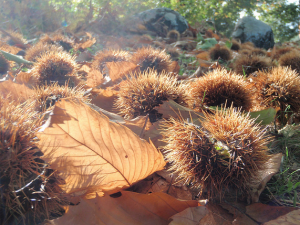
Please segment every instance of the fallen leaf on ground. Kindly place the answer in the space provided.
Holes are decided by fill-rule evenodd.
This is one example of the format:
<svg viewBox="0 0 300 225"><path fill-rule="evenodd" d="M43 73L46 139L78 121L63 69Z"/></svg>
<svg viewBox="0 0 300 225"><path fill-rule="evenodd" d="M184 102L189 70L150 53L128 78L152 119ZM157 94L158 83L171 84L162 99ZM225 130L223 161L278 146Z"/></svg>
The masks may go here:
<svg viewBox="0 0 300 225"><path fill-rule="evenodd" d="M196 113L190 109L185 107L178 104L172 100L168 100L170 101L164 101L163 104L155 108L158 112L159 113L163 114L163 118L166 119L168 119L172 117L175 118L183 118L184 120L189 119L194 121L192 122L196 122L201 115L203 115L204 114Z"/></svg>
<svg viewBox="0 0 300 225"><path fill-rule="evenodd" d="M252 204L246 207L246 213L257 221L261 223L264 223L277 218L297 209L297 208L281 206L270 206L265 204L259 203L254 203L256 204Z"/></svg>
<svg viewBox="0 0 300 225"><path fill-rule="evenodd" d="M75 47L78 49L85 49L90 47L94 44L96 43L96 38L93 38L89 37L92 39L89 39L83 43L77 44L79 45Z"/></svg>
<svg viewBox="0 0 300 225"><path fill-rule="evenodd" d="M111 122L106 116L98 113L85 104L67 99L61 99L55 105L50 125L43 132L38 134L40 141L40 148L44 154L44 158L51 166L51 168L56 169L60 172L61 177L67 182L63 187L67 193L75 193L78 195L89 193L96 191L116 191L122 188L127 187L139 180L143 179L158 170L163 169L165 163L162 155L153 145L141 139L125 126Z"/></svg>
<svg viewBox="0 0 300 225"><path fill-rule="evenodd" d="M300 223L300 209L296 210L295 210L277 218L277 219L269 221L269 222L264 223L264 225L299 225Z"/></svg>
<svg viewBox="0 0 300 225"><path fill-rule="evenodd" d="M271 158L265 163L265 167L262 171L258 171L257 177L256 175L250 182L249 186L251 189L250 196L248 197L251 197L251 202L254 203L259 201L259 197L263 190L264 190L267 183L272 177L274 175L278 172L281 164L282 154L283 153L276 153L278 154L273 154Z"/></svg>
<svg viewBox="0 0 300 225"><path fill-rule="evenodd" d="M113 88L107 87L109 88L97 90L97 93L95 97L92 97L91 103L101 108L110 112L115 112L114 102L117 98L117 92L119 92L112 89Z"/></svg>
<svg viewBox="0 0 300 225"><path fill-rule="evenodd" d="M108 72L109 76L113 83L115 83L120 80L127 75L136 71L137 71L138 67L136 64L130 62L122 61L120 62L107 62L106 65Z"/></svg>
<svg viewBox="0 0 300 225"><path fill-rule="evenodd" d="M88 72L86 84L88 85L86 86L93 88L98 86L103 83L104 83L105 80L102 73L98 70L92 70Z"/></svg>
<svg viewBox="0 0 300 225"><path fill-rule="evenodd" d="M209 56L207 51L204 51L200 53L195 57L198 59L207 61L208 59L209 61Z"/></svg>
<svg viewBox="0 0 300 225"><path fill-rule="evenodd" d="M208 209L208 213L200 220L199 225L231 225L234 218L233 215L226 210L224 209L220 206L209 202L205 207Z"/></svg>
<svg viewBox="0 0 300 225"><path fill-rule="evenodd" d="M177 214L171 217L172 221L169 225L199 225L200 220L209 213L209 210L204 206L197 206L199 207L194 207L188 208Z"/></svg>
<svg viewBox="0 0 300 225"><path fill-rule="evenodd" d="M194 207L198 206L198 202L193 200L189 201L184 201L178 200L164 193L142 194L131 192L124 191L116 193L113 197L107 196L101 197L97 196L96 198L87 200L82 198L79 205L69 207L65 215L57 219L50 221L45 224L61 225L70 224L75 225L90 224L105 225L109 224L118 225L167 225L170 221L170 217L190 207Z"/></svg>
<svg viewBox="0 0 300 225"><path fill-rule="evenodd" d="M176 74L178 74L180 70L180 66L177 61L173 61L170 66L170 71L171 71Z"/></svg>
<svg viewBox="0 0 300 225"><path fill-rule="evenodd" d="M154 173L148 177L138 182L128 189L128 190L140 193L147 194L151 193L162 192L170 195L178 199L185 200L192 200L193 196L190 190L185 186L181 186L179 187L174 185L174 179L170 182L169 182L160 176L159 177L158 173Z"/></svg>

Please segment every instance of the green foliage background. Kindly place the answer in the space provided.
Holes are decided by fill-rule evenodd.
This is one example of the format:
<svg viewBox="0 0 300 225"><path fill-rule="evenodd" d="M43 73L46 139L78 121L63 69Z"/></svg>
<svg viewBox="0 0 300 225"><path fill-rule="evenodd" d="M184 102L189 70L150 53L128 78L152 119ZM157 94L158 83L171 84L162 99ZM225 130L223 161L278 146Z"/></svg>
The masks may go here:
<svg viewBox="0 0 300 225"><path fill-rule="evenodd" d="M216 31L229 37L242 12L246 15L254 15L256 12L260 14L259 19L269 24L273 29L276 41L287 41L298 34L299 12L299 6L294 4L289 4L284 0L209 0L150 0L146 1L132 0L42 0L0 0L0 19L1 27L21 30L25 35L29 35L39 30L44 32L53 31L61 26L61 22L65 21L69 25L85 20L89 20L100 18L106 14L111 14L110 18L114 17L121 23L127 18L144 10L159 7L167 7L177 11L185 17L191 25L196 25L200 23L206 22Z"/></svg>

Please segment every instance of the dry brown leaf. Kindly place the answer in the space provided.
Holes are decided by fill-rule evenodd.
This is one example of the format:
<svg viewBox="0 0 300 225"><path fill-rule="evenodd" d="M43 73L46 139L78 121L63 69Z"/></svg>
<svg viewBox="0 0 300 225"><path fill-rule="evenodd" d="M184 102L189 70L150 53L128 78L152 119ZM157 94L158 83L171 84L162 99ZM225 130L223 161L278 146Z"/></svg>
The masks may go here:
<svg viewBox="0 0 300 225"><path fill-rule="evenodd" d="M198 202L193 200L189 201L180 201L164 193L142 194L132 192L122 191L114 195L114 197L107 196L101 197L97 196L96 198L88 200L81 199L80 204L76 206L70 206L65 215L57 219L48 222L47 224L60 225L70 224L75 225L89 224L106 225L110 224L113 225L166 225L170 222L170 217L190 207L194 207L198 206Z"/></svg>
<svg viewBox="0 0 300 225"><path fill-rule="evenodd" d="M163 104L157 107L156 108L157 112L163 114L163 119L168 119L172 117L175 118L191 119L192 118L194 123L195 122L196 122L199 117L204 114L199 113L195 113L194 111L190 109L185 107L178 104L172 100L168 100L170 101L164 101Z"/></svg>
<svg viewBox="0 0 300 225"><path fill-rule="evenodd" d="M225 203L225 202L220 203L220 205L223 209L227 210L233 215L234 219L232 223L232 225L240 225L244 224L251 225L257 225L257 222L255 221L247 215L246 214L246 204L239 202L234 201L229 203L230 202Z"/></svg>
<svg viewBox="0 0 300 225"><path fill-rule="evenodd" d="M190 190L185 186L178 187L174 185L175 180L174 179L170 182L165 179L156 173L155 173L138 182L132 186L129 190L132 191L145 194L155 193L158 192L162 192L172 196L178 199L185 200L192 200L193 196Z"/></svg>
<svg viewBox="0 0 300 225"><path fill-rule="evenodd" d="M207 51L205 51L200 53L195 57L198 59L203 60L207 60L205 61L209 60L209 55Z"/></svg>
<svg viewBox="0 0 300 225"><path fill-rule="evenodd" d="M246 213L257 221L261 223L267 222L275 219L297 209L297 208L281 206L270 206L265 204L259 203L254 203L256 204L252 204L246 207Z"/></svg>
<svg viewBox="0 0 300 225"><path fill-rule="evenodd" d="M169 225L198 225L201 219L209 213L208 209L204 206L200 206L196 207L192 207L188 208L177 214L171 217L172 221Z"/></svg>
<svg viewBox="0 0 300 225"><path fill-rule="evenodd" d="M82 65L78 71L80 72L84 72L84 73L88 74L91 70L90 66L86 65Z"/></svg>
<svg viewBox="0 0 300 225"><path fill-rule="evenodd" d="M17 84L10 80L6 80L8 81L1 82L0 85L0 92L3 96L7 96L9 95L11 99L16 101L18 102L22 102L27 100L34 92L34 91L23 84Z"/></svg>
<svg viewBox="0 0 300 225"><path fill-rule="evenodd" d="M98 70L93 70L89 71L89 72L87 76L87 80L86 83L88 87L96 87L103 83L105 81L103 76L101 72Z"/></svg>
<svg viewBox="0 0 300 225"><path fill-rule="evenodd" d="M234 218L233 217L228 211L224 209L220 206L215 204L209 203L205 206L208 210L208 213L201 219L199 225L231 225Z"/></svg>
<svg viewBox="0 0 300 225"><path fill-rule="evenodd" d="M300 223L300 209L299 209L288 213L285 215L278 217L276 220L272 220L268 222L264 223L264 225L299 225Z"/></svg>
<svg viewBox="0 0 300 225"><path fill-rule="evenodd" d="M278 172L281 164L282 154L283 153L276 153L278 154L273 154L266 164L266 168L258 173L258 175L251 181L250 182L249 186L251 189L250 198L251 196L251 202L254 203L259 201L259 197L263 190L264 190L267 183L272 177L272 176Z"/></svg>
<svg viewBox="0 0 300 225"><path fill-rule="evenodd" d="M135 64L131 62L122 61L120 62L107 62L106 65L108 72L109 76L113 83L117 82L125 76L131 73L134 73L138 68L139 67Z"/></svg>
<svg viewBox="0 0 300 225"><path fill-rule="evenodd" d="M109 87L105 89L101 89L97 90L97 94L96 97L92 97L91 103L101 108L110 112L111 112L115 111L114 102L117 98L117 91L110 87Z"/></svg>
<svg viewBox="0 0 300 225"><path fill-rule="evenodd" d="M158 170L163 169L165 163L162 155L153 145L141 139L125 126L111 122L106 116L98 113L85 104L67 99L61 99L55 105L51 119L50 126L37 136L40 138L40 147L44 154L44 159L51 164L51 167L61 172L61 176L65 179L66 183L63 187L67 193L74 193L78 195L99 191L116 191L122 188L127 187L135 182L144 178Z"/></svg>
<svg viewBox="0 0 300 225"><path fill-rule="evenodd" d="M83 43L80 43L77 47L77 49L85 49L90 47L94 44L96 43L96 38L92 38L88 40Z"/></svg>

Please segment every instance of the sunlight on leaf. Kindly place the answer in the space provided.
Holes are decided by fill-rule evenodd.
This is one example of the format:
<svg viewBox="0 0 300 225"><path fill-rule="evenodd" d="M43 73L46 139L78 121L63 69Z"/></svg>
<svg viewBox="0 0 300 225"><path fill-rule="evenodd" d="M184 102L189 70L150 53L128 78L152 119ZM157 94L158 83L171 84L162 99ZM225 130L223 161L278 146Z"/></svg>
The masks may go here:
<svg viewBox="0 0 300 225"><path fill-rule="evenodd" d="M84 192L105 191L115 191L129 186L133 183L146 177L156 171L163 169L165 163L162 155L153 145L141 139L125 126L111 122L106 116L98 113L85 104L67 99L63 99L56 102L51 121L50 126L37 136L40 138L40 147L45 155L44 159L51 164L52 169L56 169L60 172L66 183L63 187L67 193L83 192L78 194L85 194Z"/></svg>

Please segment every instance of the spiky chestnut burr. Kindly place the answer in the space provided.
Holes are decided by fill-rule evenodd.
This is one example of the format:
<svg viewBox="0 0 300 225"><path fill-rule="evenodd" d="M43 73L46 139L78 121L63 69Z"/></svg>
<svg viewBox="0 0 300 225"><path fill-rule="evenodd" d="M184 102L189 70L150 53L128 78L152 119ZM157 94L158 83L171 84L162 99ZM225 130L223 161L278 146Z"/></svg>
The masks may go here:
<svg viewBox="0 0 300 225"><path fill-rule="evenodd" d="M259 48L254 48L251 53L251 55L266 56L267 54L266 50Z"/></svg>
<svg viewBox="0 0 300 225"><path fill-rule="evenodd" d="M287 53L293 50L293 48L289 47L282 47L280 48L275 50L275 53L272 58L278 60L279 60L280 57L286 53Z"/></svg>
<svg viewBox="0 0 300 225"><path fill-rule="evenodd" d="M278 61L280 66L286 66L291 67L292 70L296 70L299 75L300 73L300 51L296 50L292 50L284 54L280 57Z"/></svg>
<svg viewBox="0 0 300 225"><path fill-rule="evenodd" d="M59 85L65 85L68 81L70 86L75 86L81 81L77 74L78 66L75 61L73 56L72 58L68 53L64 52L48 52L43 55L39 58L38 58L36 63L33 68L32 71L33 76L38 80L40 85L42 85L46 83L49 84L53 83L58 82Z"/></svg>
<svg viewBox="0 0 300 225"><path fill-rule="evenodd" d="M35 109L40 112L46 111L47 110L51 107L61 98L69 98L76 99L82 102L89 103L90 101L89 96L85 94L86 90L81 87L76 87L70 88L66 83L64 86L60 86L56 83L49 85L45 85L37 87L34 90L34 94L29 98L36 101L36 107Z"/></svg>
<svg viewBox="0 0 300 225"><path fill-rule="evenodd" d="M41 222L46 218L52 218L53 213L63 212L62 206L63 202L62 191L59 185L64 183L53 170L49 169L48 165L39 157L42 155L37 146L37 139L35 135L41 124L41 117L37 113L33 111L33 102L25 102L24 104L16 106L6 99L1 98L0 123L0 181L1 185L0 206L0 224L36 224Z"/></svg>
<svg viewBox="0 0 300 225"><path fill-rule="evenodd" d="M253 73L254 72L261 70L267 70L271 68L272 64L271 60L270 58L256 55L247 55L243 54L238 57L234 63L234 72L238 73L237 74L243 75L245 74L247 76Z"/></svg>
<svg viewBox="0 0 300 225"><path fill-rule="evenodd" d="M102 72L104 68L106 62L113 62L128 61L129 59L129 54L127 51L119 50L103 50L105 51L101 51L96 54L92 63L91 66L93 69L100 70L100 72Z"/></svg>
<svg viewBox="0 0 300 225"><path fill-rule="evenodd" d="M216 45L209 50L209 55L212 61L213 60L218 60L219 58L225 61L227 61L231 59L232 57L231 50L225 46L221 46L218 44Z"/></svg>
<svg viewBox="0 0 300 225"><path fill-rule="evenodd" d="M226 105L225 104L229 105L233 104L234 107L242 107L242 109L247 111L251 109L254 105L254 90L250 86L250 85L242 76L229 72L225 69L216 69L204 76L199 78L195 81L190 84L186 92L185 102L188 104L189 108L193 109L196 111L201 112L205 107Z"/></svg>
<svg viewBox="0 0 300 225"><path fill-rule="evenodd" d="M252 50L254 47L255 49L255 47L254 43L250 42L245 42L241 44L241 48L243 49L247 49Z"/></svg>
<svg viewBox="0 0 300 225"><path fill-rule="evenodd" d="M253 176L254 178L258 171L264 168L265 164L269 158L267 145L269 138L266 134L266 130L261 130L260 126L256 124L254 119L250 119L248 114L243 114L235 108L231 108L218 110L214 114L206 113L200 126L180 120L171 119L170 121L166 121L163 126L165 128L163 132L164 138L166 145L163 150L166 159L170 164L169 170L176 175L178 180L190 185L195 188L201 188L200 193L206 188L208 192L208 197L213 197L219 195L221 198L228 187L244 192L248 190L247 184Z"/></svg>
<svg viewBox="0 0 300 225"><path fill-rule="evenodd" d="M8 60L5 60L7 59L3 56L4 55L0 53L0 75L4 75L5 74L9 71L10 67L10 64Z"/></svg>
<svg viewBox="0 0 300 225"><path fill-rule="evenodd" d="M180 37L180 33L176 30L171 30L167 33L167 37L169 40L168 42L170 43L174 42L179 41Z"/></svg>
<svg viewBox="0 0 300 225"><path fill-rule="evenodd" d="M62 47L50 44L40 42L30 48L26 51L25 59L29 61L36 62L37 58L39 58L43 55L48 52L62 52L63 50L63 48Z"/></svg>
<svg viewBox="0 0 300 225"><path fill-rule="evenodd" d="M141 115L145 115L149 114L150 122L154 122L158 119L160 119L162 115L158 113L155 109L156 106L158 106L169 99L173 100L179 97L184 92L181 88L177 86L177 79L173 76L163 73L158 75L157 71L153 70L148 70L145 72L139 74L128 79L124 81L120 84L120 90L118 93L118 98L114 104L117 109L119 109L121 115L128 119L131 119Z"/></svg>
<svg viewBox="0 0 300 225"><path fill-rule="evenodd" d="M18 45L20 43L23 43L20 45L24 45L27 41L23 38L23 35L19 33L12 30L10 30L6 32L12 37L8 37L7 39L7 43L10 45L16 45L16 44ZM15 42L16 39L19 43L16 43ZM13 40L14 38L15 40ZM17 46L19 47L21 46Z"/></svg>
<svg viewBox="0 0 300 225"><path fill-rule="evenodd" d="M159 73L163 72L161 71L171 72L171 64L172 62L169 55L164 51L150 47L145 47L138 49L132 56L130 60L134 63L140 66L141 73L147 70L148 68L156 70Z"/></svg>
<svg viewBox="0 0 300 225"><path fill-rule="evenodd" d="M268 106L276 107L280 107L279 115L283 123L284 121L284 116L290 116L285 113L287 110L296 113L300 113L300 78L298 73L290 68L286 67L274 67L271 71L267 72L259 72L256 77L252 78L254 83L263 102Z"/></svg>
<svg viewBox="0 0 300 225"><path fill-rule="evenodd" d="M241 44L237 41L234 39L232 41L231 50L238 51L240 50L241 46Z"/></svg>
<svg viewBox="0 0 300 225"><path fill-rule="evenodd" d="M174 47L168 47L166 50L169 55L170 55L172 60L177 61L179 56L180 56L180 53L178 49Z"/></svg>

